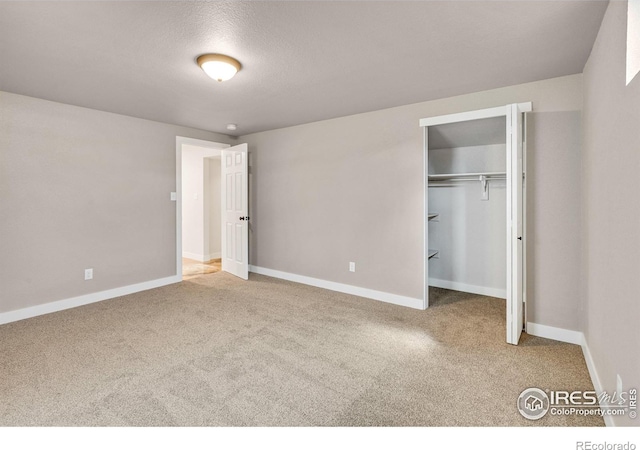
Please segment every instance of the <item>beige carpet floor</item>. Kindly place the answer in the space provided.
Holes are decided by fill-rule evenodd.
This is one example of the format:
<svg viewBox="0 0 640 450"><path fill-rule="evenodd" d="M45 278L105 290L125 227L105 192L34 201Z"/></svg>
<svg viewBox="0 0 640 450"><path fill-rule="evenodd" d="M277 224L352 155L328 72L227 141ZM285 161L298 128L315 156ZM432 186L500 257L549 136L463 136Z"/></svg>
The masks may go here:
<svg viewBox="0 0 640 450"><path fill-rule="evenodd" d="M505 300L434 289L431 309L419 311L252 274L248 283L222 272L161 288L1 326L0 331L0 425L83 426L524 426L602 426L602 419L548 416L534 423L525 419L516 411L516 399L524 388L561 389L593 389L580 347L525 335L518 347L505 344Z"/></svg>

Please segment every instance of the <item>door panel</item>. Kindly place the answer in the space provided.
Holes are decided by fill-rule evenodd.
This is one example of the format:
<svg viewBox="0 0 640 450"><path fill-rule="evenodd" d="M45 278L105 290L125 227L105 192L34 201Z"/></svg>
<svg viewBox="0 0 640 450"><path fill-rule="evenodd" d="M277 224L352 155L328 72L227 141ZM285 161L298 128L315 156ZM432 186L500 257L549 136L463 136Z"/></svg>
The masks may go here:
<svg viewBox="0 0 640 450"><path fill-rule="evenodd" d="M223 252L222 257L222 270L244 279L248 279L248 228L249 224L248 207L248 144L241 144L222 151L222 176L225 181L222 187L222 200L223 204L222 227Z"/></svg>
<svg viewBox="0 0 640 450"><path fill-rule="evenodd" d="M523 173L523 114L519 109L517 103L509 106L507 123L511 130L507 147L510 154L508 172L510 172L510 195L508 208L510 214L508 232L508 245L510 253L509 258L511 263L507 299L507 343L517 345L523 329L524 315L523 296L524 292L523 279L523 250L524 246L523 225L523 209L524 193L523 184L524 180Z"/></svg>
<svg viewBox="0 0 640 450"><path fill-rule="evenodd" d="M424 234L423 252L424 276L423 310L429 307L429 259L428 255L429 243L429 200L428 177L429 146L428 137L428 127L424 126L423 129L423 134L424 150L423 157L424 201L424 216L423 220Z"/></svg>

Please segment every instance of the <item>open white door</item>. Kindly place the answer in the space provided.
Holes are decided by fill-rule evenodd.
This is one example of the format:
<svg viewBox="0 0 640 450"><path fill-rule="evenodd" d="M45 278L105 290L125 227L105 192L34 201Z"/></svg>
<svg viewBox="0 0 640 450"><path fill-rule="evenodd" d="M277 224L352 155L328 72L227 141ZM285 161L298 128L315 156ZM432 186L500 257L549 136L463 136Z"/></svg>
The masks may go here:
<svg viewBox="0 0 640 450"><path fill-rule="evenodd" d="M221 166L222 176L221 190L222 218L222 270L246 280L248 279L248 228L249 224L248 207L248 144L241 144L222 150Z"/></svg>
<svg viewBox="0 0 640 450"><path fill-rule="evenodd" d="M429 158L428 127L424 125L423 130L423 137L424 147L423 162L424 208L423 212L424 216L423 222L424 248L423 258L424 264L424 280L423 309L429 308L429 228L428 224L430 215L429 214L429 203L428 174L429 170L428 165Z"/></svg>
<svg viewBox="0 0 640 450"><path fill-rule="evenodd" d="M507 190L511 195L507 195L507 240L508 260L512 261L508 265L507 278L507 343L517 345L523 329L524 313L524 302L523 269L524 265L523 250L523 203L524 199L523 152L523 113L518 104L508 105L507 116L507 184L512 188Z"/></svg>

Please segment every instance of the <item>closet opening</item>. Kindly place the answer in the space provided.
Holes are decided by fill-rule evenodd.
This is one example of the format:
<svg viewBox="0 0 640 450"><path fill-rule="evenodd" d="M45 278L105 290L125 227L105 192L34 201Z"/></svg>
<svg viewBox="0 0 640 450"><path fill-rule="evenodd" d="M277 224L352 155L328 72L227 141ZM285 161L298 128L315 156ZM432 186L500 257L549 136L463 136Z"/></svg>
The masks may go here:
<svg viewBox="0 0 640 450"><path fill-rule="evenodd" d="M425 208L424 223L425 237L425 283L424 306L429 307L429 287L435 287L506 299L507 342L517 344L524 325L524 265L526 261L523 243L525 230L523 221L525 204L524 187L524 112L531 110L531 104L527 103L423 119L419 122L424 131Z"/></svg>

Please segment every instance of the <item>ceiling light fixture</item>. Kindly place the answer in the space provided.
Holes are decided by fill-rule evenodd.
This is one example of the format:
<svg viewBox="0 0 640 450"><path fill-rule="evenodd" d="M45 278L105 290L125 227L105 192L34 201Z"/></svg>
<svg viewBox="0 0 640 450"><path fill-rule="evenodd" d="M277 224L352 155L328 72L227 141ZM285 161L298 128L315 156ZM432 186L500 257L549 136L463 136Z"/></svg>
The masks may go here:
<svg viewBox="0 0 640 450"><path fill-rule="evenodd" d="M240 62L233 58L222 54L205 54L197 57L197 63L209 77L220 82L231 79L241 68Z"/></svg>
<svg viewBox="0 0 640 450"><path fill-rule="evenodd" d="M237 125L232 123L230 123L226 125L227 130L233 131L237 130Z"/></svg>

